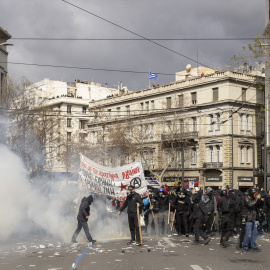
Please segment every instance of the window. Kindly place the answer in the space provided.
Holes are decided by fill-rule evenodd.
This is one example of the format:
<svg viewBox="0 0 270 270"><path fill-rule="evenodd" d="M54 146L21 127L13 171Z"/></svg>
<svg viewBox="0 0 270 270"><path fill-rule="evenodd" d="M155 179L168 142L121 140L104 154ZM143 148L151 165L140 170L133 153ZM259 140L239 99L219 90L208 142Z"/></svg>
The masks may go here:
<svg viewBox="0 0 270 270"><path fill-rule="evenodd" d="M82 113L85 114L86 114L87 108L88 107L82 107Z"/></svg>
<svg viewBox="0 0 270 270"><path fill-rule="evenodd" d="M219 97L218 93L219 95L218 88L214 88L212 89L213 91L213 99L214 103L216 101L218 101Z"/></svg>
<svg viewBox="0 0 270 270"><path fill-rule="evenodd" d="M184 106L184 102L183 95L179 95L178 98L179 104L179 108L183 108Z"/></svg>
<svg viewBox="0 0 270 270"><path fill-rule="evenodd" d="M130 115L130 105L127 105L126 108L127 115Z"/></svg>
<svg viewBox="0 0 270 270"><path fill-rule="evenodd" d="M246 118L247 127L247 131L252 131L252 116L251 115L247 115Z"/></svg>
<svg viewBox="0 0 270 270"><path fill-rule="evenodd" d="M250 163L249 153L250 151L250 147L246 147L246 163Z"/></svg>
<svg viewBox="0 0 270 270"><path fill-rule="evenodd" d="M92 132L91 138L92 136L91 140L92 144L96 144L97 142L97 132L93 131Z"/></svg>
<svg viewBox="0 0 270 270"><path fill-rule="evenodd" d="M242 114L238 117L240 117L240 130L243 131L244 129L244 115Z"/></svg>
<svg viewBox="0 0 270 270"><path fill-rule="evenodd" d="M198 149L194 148L192 150L192 164L197 164L197 150Z"/></svg>
<svg viewBox="0 0 270 270"><path fill-rule="evenodd" d="M151 109L154 110L155 110L155 104L153 99L151 102Z"/></svg>
<svg viewBox="0 0 270 270"><path fill-rule="evenodd" d="M216 117L216 123L217 121L216 129L219 130L220 130L221 119L220 114L217 114Z"/></svg>
<svg viewBox="0 0 270 270"><path fill-rule="evenodd" d="M196 92L192 92L191 94L191 98L192 104L197 104L197 93Z"/></svg>
<svg viewBox="0 0 270 270"><path fill-rule="evenodd" d="M167 133L171 132L172 128L171 130L171 121L167 121L166 124L166 128L165 126L166 130Z"/></svg>
<svg viewBox="0 0 270 270"><path fill-rule="evenodd" d="M86 120L80 120L79 123L79 129L85 129L86 124Z"/></svg>
<svg viewBox="0 0 270 270"><path fill-rule="evenodd" d="M180 119L180 133L184 133L184 120L182 119Z"/></svg>
<svg viewBox="0 0 270 270"><path fill-rule="evenodd" d="M244 146L241 146L240 149L240 163L244 163Z"/></svg>
<svg viewBox="0 0 270 270"><path fill-rule="evenodd" d="M72 119L71 118L67 118L67 127L70 128L72 127L72 123L71 125L72 121L71 123Z"/></svg>
<svg viewBox="0 0 270 270"><path fill-rule="evenodd" d="M192 127L193 131L197 131L197 118L196 117L192 117Z"/></svg>
<svg viewBox="0 0 270 270"><path fill-rule="evenodd" d="M149 112L149 102L145 102L146 107L146 111Z"/></svg>
<svg viewBox="0 0 270 270"><path fill-rule="evenodd" d="M141 110L144 110L144 103L140 103Z"/></svg>
<svg viewBox="0 0 270 270"><path fill-rule="evenodd" d="M71 141L71 132L67 132L67 141Z"/></svg>
<svg viewBox="0 0 270 270"><path fill-rule="evenodd" d="M167 108L168 109L172 108L171 107L171 97L167 97L169 98L166 98Z"/></svg>
<svg viewBox="0 0 270 270"><path fill-rule="evenodd" d="M217 157L217 162L220 162L221 158L220 160L220 147L218 144L216 147L216 152L217 156L216 159Z"/></svg>
<svg viewBox="0 0 270 270"><path fill-rule="evenodd" d="M209 125L210 123L209 127L210 131L213 131L214 125L214 118L213 114L210 114L209 117Z"/></svg>
<svg viewBox="0 0 270 270"><path fill-rule="evenodd" d="M106 110L108 111L108 118L111 118L111 109Z"/></svg>
<svg viewBox="0 0 270 270"><path fill-rule="evenodd" d="M71 113L72 109L72 106L71 105L67 105L67 113Z"/></svg>
<svg viewBox="0 0 270 270"><path fill-rule="evenodd" d="M85 142L87 137L87 134L81 133L79 135L79 141L81 142Z"/></svg>
<svg viewBox="0 0 270 270"><path fill-rule="evenodd" d="M121 112L121 108L119 107L116 108L117 112L117 116L121 117L120 116Z"/></svg>
<svg viewBox="0 0 270 270"><path fill-rule="evenodd" d="M247 89L246 88L242 88L242 101L246 101L246 95Z"/></svg>
<svg viewBox="0 0 270 270"><path fill-rule="evenodd" d="M214 155L213 150L213 146L210 146L209 148L209 152L210 162L214 162Z"/></svg>

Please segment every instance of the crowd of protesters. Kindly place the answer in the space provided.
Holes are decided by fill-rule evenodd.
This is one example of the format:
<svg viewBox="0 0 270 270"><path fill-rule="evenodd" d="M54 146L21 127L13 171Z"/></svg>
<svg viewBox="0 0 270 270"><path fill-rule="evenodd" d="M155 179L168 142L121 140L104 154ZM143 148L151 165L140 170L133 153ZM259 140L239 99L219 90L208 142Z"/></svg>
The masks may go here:
<svg viewBox="0 0 270 270"><path fill-rule="evenodd" d="M239 236L239 247L245 251L260 251L256 243L257 235L264 233L270 233L270 197L263 189L249 188L245 193L238 190L227 187L223 189L219 188L215 189L208 187L204 190L197 188L183 188L180 186L155 188L149 187L149 195L144 198L137 194L133 186L128 186L127 199L123 202L116 201L112 198L107 198L107 208L117 210L119 215L127 208L128 219L131 235L131 239L128 244L141 244L139 231L142 227L143 235L155 236L182 235L189 237L194 236L193 245L198 245L201 237L203 240L202 244L206 245L211 241L211 237L220 235L220 246L224 248L228 247L229 238L233 236ZM88 198L84 198L82 204L86 205L86 212L83 206L80 208L78 216L78 227L72 238L74 243L79 232L82 227L85 231L89 241L95 242L91 237L86 227L90 209L88 208L91 202L87 204Z"/></svg>

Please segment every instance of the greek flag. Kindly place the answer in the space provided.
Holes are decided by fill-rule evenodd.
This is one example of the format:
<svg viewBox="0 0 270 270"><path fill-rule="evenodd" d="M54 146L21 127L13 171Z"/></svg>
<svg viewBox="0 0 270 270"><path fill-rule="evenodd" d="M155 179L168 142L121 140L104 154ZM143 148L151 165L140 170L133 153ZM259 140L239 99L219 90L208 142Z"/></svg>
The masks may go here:
<svg viewBox="0 0 270 270"><path fill-rule="evenodd" d="M158 80L158 74L156 73L149 72L149 79L153 79Z"/></svg>

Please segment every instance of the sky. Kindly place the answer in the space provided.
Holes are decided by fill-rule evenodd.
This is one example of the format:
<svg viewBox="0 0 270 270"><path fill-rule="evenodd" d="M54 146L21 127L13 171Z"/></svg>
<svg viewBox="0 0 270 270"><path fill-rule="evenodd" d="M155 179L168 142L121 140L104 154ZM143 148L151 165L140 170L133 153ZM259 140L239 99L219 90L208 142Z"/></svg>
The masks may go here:
<svg viewBox="0 0 270 270"><path fill-rule="evenodd" d="M92 15L92 13L148 39L175 39L236 38L255 38L257 33L262 34L264 27L265 0L257 0L142 0L66 0L85 10L83 11L61 0L0 0L0 26L8 31L15 38L62 38L83 39L87 38L96 39L131 39L140 38L133 34ZM23 76L27 77L31 82L36 82L46 78L71 82L76 79L99 82L103 85L108 82L109 87L116 87L121 82L131 90L146 89L149 83L148 76L149 70L158 74L158 81L151 80L151 84L165 84L175 81L175 73L184 70L187 64L197 67L197 54L199 63L208 67L222 69L231 63L231 57L240 54L243 46L249 41L241 40L172 40L154 41L174 51L170 51L147 40L92 40L82 41L76 40L68 41L11 39L12 46L8 47L9 55L8 62L61 66L143 72L144 73L113 72L82 69L72 69L8 64L9 76L16 80Z"/></svg>

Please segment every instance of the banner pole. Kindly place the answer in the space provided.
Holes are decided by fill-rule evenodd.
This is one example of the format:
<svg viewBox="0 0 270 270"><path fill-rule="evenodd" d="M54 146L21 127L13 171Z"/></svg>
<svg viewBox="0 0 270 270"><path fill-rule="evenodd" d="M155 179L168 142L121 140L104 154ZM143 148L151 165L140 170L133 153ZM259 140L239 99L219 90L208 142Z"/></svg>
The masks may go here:
<svg viewBox="0 0 270 270"><path fill-rule="evenodd" d="M173 227L175 219L176 213L176 209L175 209L172 223L171 228L171 232L173 229Z"/></svg>
<svg viewBox="0 0 270 270"><path fill-rule="evenodd" d="M137 214L138 224L139 230L140 240L140 244L143 245L142 234L140 220L139 206L137 204Z"/></svg>

